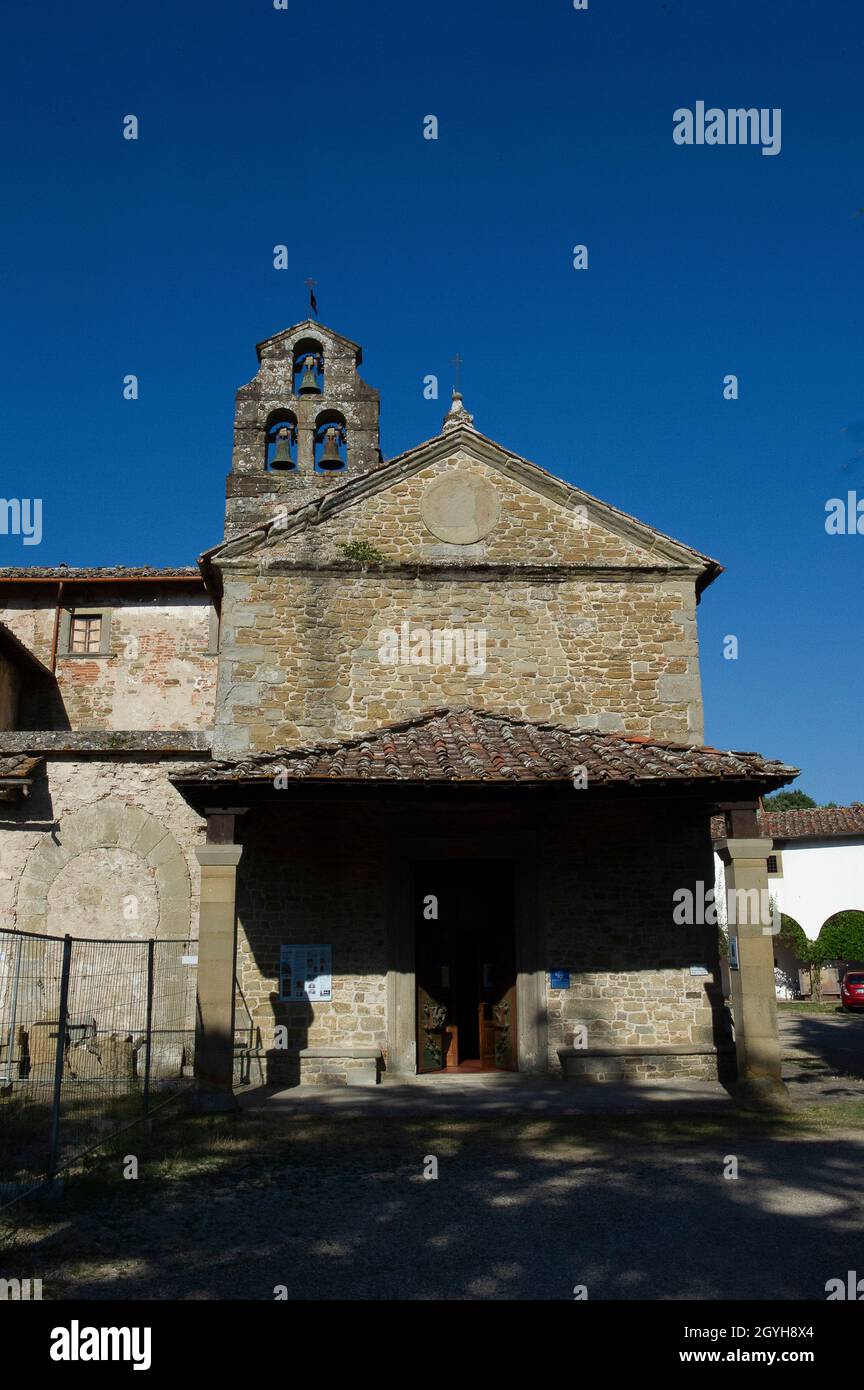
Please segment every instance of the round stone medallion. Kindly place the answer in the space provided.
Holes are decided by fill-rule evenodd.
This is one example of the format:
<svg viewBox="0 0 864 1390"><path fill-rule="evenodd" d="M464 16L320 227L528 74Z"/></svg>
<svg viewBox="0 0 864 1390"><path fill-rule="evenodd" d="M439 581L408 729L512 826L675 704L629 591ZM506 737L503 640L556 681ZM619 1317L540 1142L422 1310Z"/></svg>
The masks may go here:
<svg viewBox="0 0 864 1390"><path fill-rule="evenodd" d="M138 854L119 847L87 849L69 861L50 887L47 894L48 932L55 935L65 932L96 938L136 938L156 935L160 906L153 868Z"/></svg>
<svg viewBox="0 0 864 1390"><path fill-rule="evenodd" d="M440 541L460 545L468 545L484 539L495 527L500 517L500 500L496 489L483 478L465 473L443 474L428 484L421 498L421 515L426 526Z"/></svg>

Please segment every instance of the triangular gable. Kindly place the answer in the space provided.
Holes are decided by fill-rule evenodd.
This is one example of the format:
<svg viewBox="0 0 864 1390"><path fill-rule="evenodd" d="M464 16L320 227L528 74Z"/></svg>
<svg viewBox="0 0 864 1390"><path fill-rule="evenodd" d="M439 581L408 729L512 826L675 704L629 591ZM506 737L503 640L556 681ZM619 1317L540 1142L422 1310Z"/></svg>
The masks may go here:
<svg viewBox="0 0 864 1390"><path fill-rule="evenodd" d="M255 558L262 564L291 556L300 537L311 528L328 524L341 534L340 520L352 520L346 515L372 498L379 498L378 512L370 516L370 536L381 534L380 497L422 474L417 486L436 471L460 468L476 470L502 485L509 481L511 497L520 488L547 505L547 513L539 512L541 531L543 516L571 514L572 522L618 538L621 547L611 549L610 565L694 570L699 574L698 587L703 588L721 572L718 562L555 476L538 465L513 453L466 425L459 425L364 473L347 479L345 483L286 512L283 507L269 522L211 548L200 559L204 567ZM527 544L521 563L530 563L533 557ZM578 556L563 556L561 563L578 562ZM423 557L412 553L412 561Z"/></svg>
<svg viewBox="0 0 864 1390"><path fill-rule="evenodd" d="M264 355L264 349L270 348L274 345L279 345L301 332L306 332L309 337L325 338L336 341L353 350L356 355L358 366L362 361L362 348L356 343L314 319L309 318L282 330L256 344L256 350L259 362Z"/></svg>

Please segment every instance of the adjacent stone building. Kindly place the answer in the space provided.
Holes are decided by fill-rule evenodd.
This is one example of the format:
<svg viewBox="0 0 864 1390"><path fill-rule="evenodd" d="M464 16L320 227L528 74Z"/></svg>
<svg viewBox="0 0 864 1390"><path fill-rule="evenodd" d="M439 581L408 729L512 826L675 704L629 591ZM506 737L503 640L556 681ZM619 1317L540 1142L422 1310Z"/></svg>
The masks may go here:
<svg viewBox="0 0 864 1390"><path fill-rule="evenodd" d="M749 754L705 749L695 607L721 567L705 556L585 493L481 434L457 392L438 436L389 461L380 456L378 394L360 378L361 348L310 319L259 345L259 373L238 392L224 540L203 553L195 570L0 570L0 769L3 924L22 931L116 936L125 926L117 904L131 891L143 905L133 929L143 935L199 936L197 1076L215 1104L224 1095L238 1050L251 1073L273 1080L367 1081L419 1071L513 1069L605 1077L734 1074L778 1076L770 942L758 921L738 927L734 1048L719 985L717 925L676 920L675 896L713 885L711 814L724 816L728 884L761 887L770 845L756 830L757 797L791 780L796 769Z"/></svg>

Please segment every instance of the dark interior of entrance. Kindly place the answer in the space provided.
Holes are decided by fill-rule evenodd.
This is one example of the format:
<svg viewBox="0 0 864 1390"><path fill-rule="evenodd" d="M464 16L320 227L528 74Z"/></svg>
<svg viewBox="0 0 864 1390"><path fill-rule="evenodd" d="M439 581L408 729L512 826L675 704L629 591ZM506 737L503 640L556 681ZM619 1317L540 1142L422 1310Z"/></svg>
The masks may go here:
<svg viewBox="0 0 864 1390"><path fill-rule="evenodd" d="M417 863L414 888L418 1071L487 1071L516 1069L516 982L514 938L512 865L506 861L462 860Z"/></svg>

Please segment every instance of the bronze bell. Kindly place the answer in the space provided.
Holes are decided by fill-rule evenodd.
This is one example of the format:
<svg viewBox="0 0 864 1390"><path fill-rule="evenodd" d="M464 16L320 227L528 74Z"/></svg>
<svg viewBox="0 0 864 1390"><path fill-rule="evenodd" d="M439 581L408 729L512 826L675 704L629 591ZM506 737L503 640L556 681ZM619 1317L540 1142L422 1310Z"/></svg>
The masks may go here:
<svg viewBox="0 0 864 1390"><path fill-rule="evenodd" d="M289 470L293 468L290 450L291 438L291 429L287 426L283 426L278 429L275 437L276 441L276 448L271 463L271 470Z"/></svg>
<svg viewBox="0 0 864 1390"><path fill-rule="evenodd" d="M315 366L315 360L313 356L309 355L305 358L305 369L299 390L299 394L320 394L320 388L318 384L314 368Z"/></svg>
<svg viewBox="0 0 864 1390"><path fill-rule="evenodd" d="M321 469L328 470L340 469L344 467L344 462L339 453L339 441L340 431L334 427L329 427L326 432L323 452L321 456L319 465Z"/></svg>

